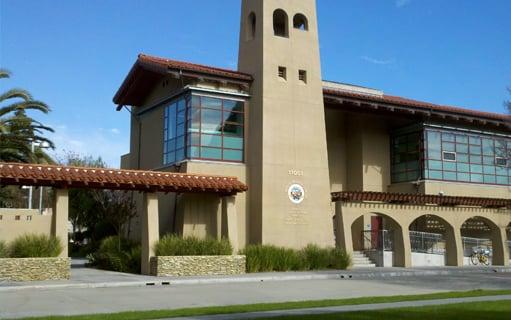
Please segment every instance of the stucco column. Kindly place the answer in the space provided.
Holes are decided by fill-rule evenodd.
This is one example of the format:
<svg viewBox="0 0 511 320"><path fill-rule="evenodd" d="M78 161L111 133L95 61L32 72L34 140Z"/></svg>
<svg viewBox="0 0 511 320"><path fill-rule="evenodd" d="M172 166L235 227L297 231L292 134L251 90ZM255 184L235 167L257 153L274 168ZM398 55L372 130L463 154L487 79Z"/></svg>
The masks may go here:
<svg viewBox="0 0 511 320"><path fill-rule="evenodd" d="M219 198L218 205L216 216L216 236L217 240L221 240L222 238L222 226L223 206L223 200Z"/></svg>
<svg viewBox="0 0 511 320"><path fill-rule="evenodd" d="M339 202L335 202L336 228L336 243L337 247L344 250L351 255L353 252L353 244L351 230L351 221L347 221L347 217L343 215L342 202L338 201Z"/></svg>
<svg viewBox="0 0 511 320"><path fill-rule="evenodd" d="M142 219L141 242L141 273L147 275L151 275L150 260L154 255L154 245L159 239L159 221L158 198L157 193L145 193L143 199L143 205L141 219Z"/></svg>
<svg viewBox="0 0 511 320"><path fill-rule="evenodd" d="M238 238L237 216L236 209L235 196L226 196L222 198L222 206L223 216L226 217L227 223L227 234L233 248L233 254L237 254L239 249Z"/></svg>
<svg viewBox="0 0 511 320"><path fill-rule="evenodd" d="M509 252L507 246L507 236L505 227L501 227L492 229L491 232L492 247L493 253L492 264L502 266L509 266Z"/></svg>
<svg viewBox="0 0 511 320"><path fill-rule="evenodd" d="M51 224L51 235L56 237L60 239L62 244L63 249L59 257L68 257L68 216L69 198L67 189L54 189L54 195L53 208Z"/></svg>
<svg viewBox="0 0 511 320"><path fill-rule="evenodd" d="M395 241L394 246L394 255L395 265L393 266L399 267L403 267L407 268L411 267L411 246L409 232L408 228L404 228L400 227L395 229L394 240Z"/></svg>
<svg viewBox="0 0 511 320"><path fill-rule="evenodd" d="M451 266L455 266L462 267L464 263L463 262L464 256L463 245L460 226L446 226L445 240L446 244L446 265Z"/></svg>

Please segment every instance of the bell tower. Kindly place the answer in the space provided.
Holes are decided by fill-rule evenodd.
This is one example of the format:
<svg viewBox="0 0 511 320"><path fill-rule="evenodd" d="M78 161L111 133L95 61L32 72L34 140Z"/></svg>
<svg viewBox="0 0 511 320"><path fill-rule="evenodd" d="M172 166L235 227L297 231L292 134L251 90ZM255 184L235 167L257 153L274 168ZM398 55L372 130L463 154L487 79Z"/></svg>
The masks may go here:
<svg viewBox="0 0 511 320"><path fill-rule="evenodd" d="M251 74L255 78L252 85L249 111L247 157L249 193L249 228L250 242L300 248L310 243L326 246L334 246L334 238L326 140L325 122L316 8L315 0L242 0L240 39L238 67L239 71Z"/></svg>

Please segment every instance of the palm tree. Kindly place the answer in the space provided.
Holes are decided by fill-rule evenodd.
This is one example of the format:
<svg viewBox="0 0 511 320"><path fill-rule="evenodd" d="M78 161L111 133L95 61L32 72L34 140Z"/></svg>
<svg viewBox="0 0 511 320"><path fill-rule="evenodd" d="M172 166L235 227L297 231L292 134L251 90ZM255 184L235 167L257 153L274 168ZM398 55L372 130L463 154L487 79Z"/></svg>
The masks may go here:
<svg viewBox="0 0 511 320"><path fill-rule="evenodd" d="M46 114L51 110L46 104L40 101L34 100L30 93L22 89L12 89L0 95L0 161L13 162L51 163L54 161L43 150L47 148L54 148L53 142L43 136L45 132L53 132L54 130L35 120L27 115L27 110L38 111ZM9 78L11 74L6 70L0 68L0 79ZM39 145L33 149L32 145Z"/></svg>

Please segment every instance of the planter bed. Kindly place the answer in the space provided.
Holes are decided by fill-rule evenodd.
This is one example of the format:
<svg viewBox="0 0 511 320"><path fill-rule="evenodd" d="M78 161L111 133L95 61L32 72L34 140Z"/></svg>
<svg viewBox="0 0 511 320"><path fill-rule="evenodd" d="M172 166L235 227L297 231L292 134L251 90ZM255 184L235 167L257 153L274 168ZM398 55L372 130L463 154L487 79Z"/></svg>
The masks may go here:
<svg viewBox="0 0 511 320"><path fill-rule="evenodd" d="M62 280L69 279L70 275L70 258L0 258L0 280L15 281L32 281L55 280Z"/></svg>
<svg viewBox="0 0 511 320"><path fill-rule="evenodd" d="M246 269L246 257L242 255L226 256L159 256L151 258L151 274L157 276L192 276L215 275L227 275L244 274Z"/></svg>

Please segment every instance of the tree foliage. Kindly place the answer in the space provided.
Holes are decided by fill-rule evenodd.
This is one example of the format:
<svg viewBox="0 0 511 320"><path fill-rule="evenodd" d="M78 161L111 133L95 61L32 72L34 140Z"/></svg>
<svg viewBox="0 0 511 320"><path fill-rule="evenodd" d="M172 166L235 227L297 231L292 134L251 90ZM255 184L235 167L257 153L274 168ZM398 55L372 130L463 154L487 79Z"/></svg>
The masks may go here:
<svg viewBox="0 0 511 320"><path fill-rule="evenodd" d="M47 114L51 109L43 102L35 100L28 91L21 89L11 89L0 95L0 161L11 162L44 163L51 163L54 161L46 154L45 149L50 148L54 148L54 143L43 135L46 133L53 132L53 129L30 117L27 113L27 111L41 112ZM10 77L10 73L4 69L0 69L0 79L6 79ZM32 143L39 145L32 150Z"/></svg>
<svg viewBox="0 0 511 320"><path fill-rule="evenodd" d="M136 206L131 193L121 191L93 189L71 189L69 192L69 217L75 229L87 229L87 237L94 242L98 242L105 237L113 235L125 235L127 232L126 228L129 224L130 220L136 215ZM100 158L94 158L90 156L84 156L74 153L68 152L65 156L65 158L60 160L61 164L69 166L85 167L106 168L106 163Z"/></svg>

